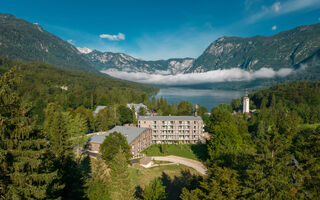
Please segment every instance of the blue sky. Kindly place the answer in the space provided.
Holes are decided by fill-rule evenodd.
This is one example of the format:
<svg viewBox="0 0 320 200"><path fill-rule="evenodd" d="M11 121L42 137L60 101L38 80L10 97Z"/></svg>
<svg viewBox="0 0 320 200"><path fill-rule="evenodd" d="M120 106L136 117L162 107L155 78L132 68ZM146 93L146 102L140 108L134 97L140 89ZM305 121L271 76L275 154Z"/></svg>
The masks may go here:
<svg viewBox="0 0 320 200"><path fill-rule="evenodd" d="M112 0L79 0L75 1L69 0L0 0L0 12L9 13L34 23L38 23L46 30L79 47L86 47L102 51L123 52L138 58L149 60L162 59L177 57L198 57L211 42L222 36L236 36L247 37L255 35L272 35L284 30L290 29L303 24L320 23L320 0L243 0L226 0L222 1L206 0L173 0L169 1L165 0Z"/></svg>

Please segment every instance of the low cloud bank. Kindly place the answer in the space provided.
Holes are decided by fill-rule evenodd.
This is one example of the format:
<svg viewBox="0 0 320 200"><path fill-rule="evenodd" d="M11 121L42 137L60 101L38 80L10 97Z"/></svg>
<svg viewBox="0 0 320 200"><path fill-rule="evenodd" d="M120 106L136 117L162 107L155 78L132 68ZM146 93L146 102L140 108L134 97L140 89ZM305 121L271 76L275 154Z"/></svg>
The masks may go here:
<svg viewBox="0 0 320 200"><path fill-rule="evenodd" d="M100 71L114 77L122 79L136 82L149 84L168 85L186 85L208 83L224 82L239 81L249 81L262 78L284 77L290 74L294 73L294 70L289 68L283 68L278 71L274 71L273 69L269 68L262 68L256 71L248 71L237 68L230 69L220 70L215 70L202 73L192 73L171 75L159 74L151 74L143 72L128 72L120 71L112 69Z"/></svg>

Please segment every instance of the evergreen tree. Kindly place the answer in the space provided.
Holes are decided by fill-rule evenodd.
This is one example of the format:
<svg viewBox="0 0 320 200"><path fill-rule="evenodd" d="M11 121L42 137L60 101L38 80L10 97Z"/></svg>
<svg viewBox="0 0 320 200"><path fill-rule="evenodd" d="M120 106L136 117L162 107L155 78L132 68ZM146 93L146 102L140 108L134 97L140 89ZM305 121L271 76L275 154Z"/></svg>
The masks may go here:
<svg viewBox="0 0 320 200"><path fill-rule="evenodd" d="M117 123L115 122L115 118L113 109L107 108L103 108L105 109L100 110L96 117L95 116L96 122L96 128L100 131L106 131L108 130Z"/></svg>
<svg viewBox="0 0 320 200"><path fill-rule="evenodd" d="M320 196L320 161L319 157L320 153L320 125L315 130L309 129L299 132L298 137L302 137L300 143L296 142L295 145L295 156L297 160L295 173L296 180L298 187L297 195L302 195L307 197L311 199L315 199L315 198Z"/></svg>
<svg viewBox="0 0 320 200"><path fill-rule="evenodd" d="M242 138L238 131L237 126L232 123L228 123L222 122L218 124L214 126L213 126L211 131L212 136L207 145L208 151L208 153L212 160L222 154L236 154L242 150L243 139Z"/></svg>
<svg viewBox="0 0 320 200"><path fill-rule="evenodd" d="M55 192L60 195L66 199L82 199L84 194L83 189L84 182L82 173L79 167L75 161L74 162L74 157L72 145L71 135L74 134L78 135L80 133L75 133L77 128L83 129L81 128L85 127L83 120L82 123L83 127L70 127L76 125L73 123L74 119L71 120L71 116L66 112L62 112L62 108L56 103L50 103L46 110L45 131L49 139L50 145L50 151L53 155L53 168L58 170L59 179L56 184L61 188Z"/></svg>
<svg viewBox="0 0 320 200"><path fill-rule="evenodd" d="M186 116L193 115L193 107L192 103L191 103L187 101L181 101L178 106L178 112L177 114L181 116Z"/></svg>
<svg viewBox="0 0 320 200"><path fill-rule="evenodd" d="M163 184L161 180L162 179L156 178L153 180L152 180L148 186L146 186L142 195L144 200L162 200L166 199L167 195L165 190L166 188Z"/></svg>
<svg viewBox="0 0 320 200"><path fill-rule="evenodd" d="M131 148L128 144L126 137L120 133L116 132L113 132L108 135L100 146L100 152L102 156L102 158L106 160L107 163L110 163L118 152L121 150L124 154L127 160L127 161L132 157Z"/></svg>
<svg viewBox="0 0 320 200"><path fill-rule="evenodd" d="M30 109L22 104L18 96L15 92L18 88L16 73L12 70L1 76L0 83L0 167L0 198L5 199L48 199L47 195L47 191L50 185L57 175L56 171L51 171L45 162L45 158L48 154L47 149L47 142L35 124L35 120L30 117Z"/></svg>
<svg viewBox="0 0 320 200"><path fill-rule="evenodd" d="M71 155L72 154L72 150L71 141L70 142L71 135L69 134L66 114L62 113L62 108L56 103L50 103L47 107L46 111L45 130L46 134L49 138L50 144L50 148L51 152L55 155L56 159L60 164L64 162L65 158Z"/></svg>
<svg viewBox="0 0 320 200"><path fill-rule="evenodd" d="M125 124L132 123L133 121L133 117L131 109L125 106L121 105L120 105L118 109L119 116L119 120L121 124Z"/></svg>
<svg viewBox="0 0 320 200"><path fill-rule="evenodd" d="M68 131L71 138L71 141L72 147L76 149L77 156L79 162L80 151L83 150L87 142L88 138L85 133L88 131L88 128L84 119L83 120L79 114L78 114L74 116L71 115L67 112L65 115L67 123L67 131Z"/></svg>
<svg viewBox="0 0 320 200"><path fill-rule="evenodd" d="M132 105L131 109L132 117L132 123L136 126L138 122L137 123L137 118L135 109L133 105Z"/></svg>
<svg viewBox="0 0 320 200"><path fill-rule="evenodd" d="M210 177L206 178L204 181L200 182L200 187L194 190L189 191L185 188L180 196L181 200L192 200L199 199L208 200L217 199L221 200L228 199L237 199L240 194L241 189L239 184L238 175L236 171L228 168L223 168L216 166L210 169L211 173Z"/></svg>
<svg viewBox="0 0 320 200"><path fill-rule="evenodd" d="M147 112L145 108L144 107L140 107L138 113L139 116L146 116Z"/></svg>
<svg viewBox="0 0 320 200"><path fill-rule="evenodd" d="M188 189L184 188L183 187L180 197L181 200L199 200L201 198L202 192L199 188L189 191Z"/></svg>
<svg viewBox="0 0 320 200"><path fill-rule="evenodd" d="M123 200L130 200L134 199L134 189L130 179L128 168L128 163L125 154L120 147L120 151L115 155L113 159L110 163L110 183L111 195L112 199Z"/></svg>
<svg viewBox="0 0 320 200"><path fill-rule="evenodd" d="M107 175L107 170L105 166L104 161L101 159L97 159L92 162L92 170L86 184L87 188L86 193L88 197L89 200L111 200L110 196L110 192L109 185L108 186L109 179Z"/></svg>
<svg viewBox="0 0 320 200"><path fill-rule="evenodd" d="M247 173L247 177L245 181L246 185L246 189L243 191L247 199L286 199L290 197L291 191L294 185L292 180L293 168L288 165L293 157L289 151L292 135L296 129L295 118L291 115L287 116L281 108L281 105L276 106L275 97L273 97L271 103L272 107L271 108L260 113L259 120L257 123L259 123L256 137L253 139L257 146L257 152L254 156L254 159L250 166L248 166Z"/></svg>

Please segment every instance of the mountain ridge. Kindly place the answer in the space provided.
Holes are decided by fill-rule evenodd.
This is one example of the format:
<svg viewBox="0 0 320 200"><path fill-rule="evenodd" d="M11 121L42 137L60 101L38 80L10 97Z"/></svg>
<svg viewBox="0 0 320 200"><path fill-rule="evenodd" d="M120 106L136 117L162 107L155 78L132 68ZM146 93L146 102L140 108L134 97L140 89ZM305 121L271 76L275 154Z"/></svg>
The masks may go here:
<svg viewBox="0 0 320 200"><path fill-rule="evenodd" d="M194 60L193 58L174 58L163 60L147 61L135 58L129 55L122 53L105 52L101 52L97 50L91 50L93 51L84 55L90 60L97 70L101 71L112 70L116 70L130 72L138 72L153 73L168 74L172 74L185 73L191 66Z"/></svg>
<svg viewBox="0 0 320 200"><path fill-rule="evenodd" d="M100 74L100 72L94 68L90 61L79 52L74 46L45 30L37 23L32 23L9 14L0 13L0 56L16 60L28 62L36 61L43 62L68 69L93 73Z"/></svg>
<svg viewBox="0 0 320 200"><path fill-rule="evenodd" d="M219 38L210 44L203 53L195 61L193 66L189 71L198 72L202 72L219 69L239 68L249 70L257 70L263 68L271 68L277 70L281 68L291 68L300 63L305 59L311 56L320 48L320 23L315 24L299 26L293 29L283 31L271 36L238 37L234 36L228 37L224 36Z"/></svg>
<svg viewBox="0 0 320 200"><path fill-rule="evenodd" d="M99 71L115 70L129 72L140 72L177 75L175 74L195 73L206 72L214 70L237 68L250 71L255 71L264 68L270 68L276 71L285 68L296 69L307 59L313 56L320 48L320 23L304 25L285 31L283 31L271 36L266 36L258 35L250 37L226 36L221 37L211 43L198 58L175 58L164 60L147 61L135 58L129 55L123 53L103 52L95 50L85 54L88 58Z"/></svg>
<svg viewBox="0 0 320 200"><path fill-rule="evenodd" d="M160 60L150 61L138 59L124 53L102 52L84 47L83 48L77 47L44 30L38 23L33 24L9 14L0 14L0 56L22 61L38 61L43 62L68 69L99 74L106 73L113 70L112 74L124 72L135 73L143 73L135 77L146 77L146 75L162 75L162 79L167 75L175 75L211 72L217 70L240 69L250 73L265 68L274 73L285 68L289 72L290 76L300 79L310 78L313 80L318 80L320 76L319 67L319 57L320 43L320 23L300 26L290 30L281 32L271 36L238 37L234 36L223 36L212 42L198 58L173 58L165 60ZM132 75L126 74L127 77ZM171 79L176 77L172 76Z"/></svg>

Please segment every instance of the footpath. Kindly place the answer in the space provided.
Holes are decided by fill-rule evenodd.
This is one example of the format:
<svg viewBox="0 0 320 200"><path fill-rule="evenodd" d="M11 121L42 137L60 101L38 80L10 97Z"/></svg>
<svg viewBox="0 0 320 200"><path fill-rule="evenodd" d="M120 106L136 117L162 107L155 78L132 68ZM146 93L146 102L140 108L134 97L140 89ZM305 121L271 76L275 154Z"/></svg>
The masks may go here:
<svg viewBox="0 0 320 200"><path fill-rule="evenodd" d="M207 174L207 170L205 166L200 162L195 160L190 159L171 155L172 156L152 156L151 158L152 160L161 161L166 161L170 162L184 165L192 168L199 172L200 174L205 175Z"/></svg>

